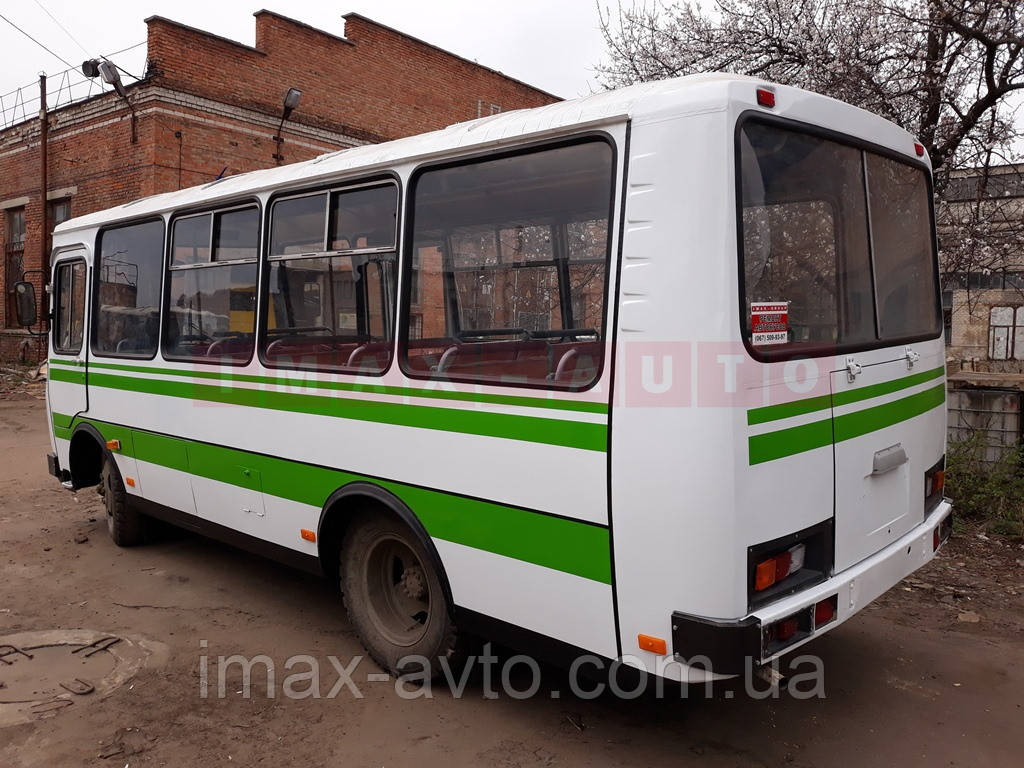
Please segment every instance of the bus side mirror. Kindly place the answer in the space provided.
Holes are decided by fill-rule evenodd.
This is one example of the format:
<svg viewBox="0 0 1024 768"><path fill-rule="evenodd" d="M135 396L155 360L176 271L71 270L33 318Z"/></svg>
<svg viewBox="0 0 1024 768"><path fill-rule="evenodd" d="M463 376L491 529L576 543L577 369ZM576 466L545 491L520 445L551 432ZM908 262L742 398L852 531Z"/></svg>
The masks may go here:
<svg viewBox="0 0 1024 768"><path fill-rule="evenodd" d="M19 324L24 327L33 327L38 321L37 303L34 284L26 281L18 281L14 285L16 317Z"/></svg>

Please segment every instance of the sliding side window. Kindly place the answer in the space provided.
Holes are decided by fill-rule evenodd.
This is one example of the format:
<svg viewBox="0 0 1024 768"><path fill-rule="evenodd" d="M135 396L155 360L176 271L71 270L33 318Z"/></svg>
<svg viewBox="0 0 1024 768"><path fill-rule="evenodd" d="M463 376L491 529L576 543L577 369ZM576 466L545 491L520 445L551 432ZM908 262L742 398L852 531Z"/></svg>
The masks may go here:
<svg viewBox="0 0 1024 768"><path fill-rule="evenodd" d="M251 359L255 341L255 324L258 284L259 210L255 205L176 218L172 226L168 311L163 347L165 359L220 364L245 364Z"/></svg>
<svg viewBox="0 0 1024 768"><path fill-rule="evenodd" d="M160 320L160 298L164 244L164 226L162 221L151 221L103 230L99 238L99 254L94 302L93 350L96 355L144 358L152 358L157 351Z"/></svg>
<svg viewBox="0 0 1024 768"><path fill-rule="evenodd" d="M581 389L593 383L600 373L605 340L605 299L610 247L609 224L613 184L613 150L604 140L590 141L494 159L477 160L421 172L413 181L413 236L406 296L408 326L403 365L412 376L513 385Z"/></svg>
<svg viewBox="0 0 1024 768"><path fill-rule="evenodd" d="M394 324L393 315L396 274L397 185L386 183L324 192L277 200L272 209L266 332L262 354L264 362L271 367L380 374L390 365Z"/></svg>

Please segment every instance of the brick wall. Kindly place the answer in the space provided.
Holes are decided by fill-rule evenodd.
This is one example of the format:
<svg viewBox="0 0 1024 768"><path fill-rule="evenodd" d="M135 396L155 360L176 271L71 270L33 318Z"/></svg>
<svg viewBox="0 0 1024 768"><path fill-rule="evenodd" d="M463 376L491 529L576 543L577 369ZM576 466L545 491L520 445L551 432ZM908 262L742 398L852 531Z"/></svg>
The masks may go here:
<svg viewBox="0 0 1024 768"><path fill-rule="evenodd" d="M148 70L146 80L128 87L137 113L137 143L131 143L130 112L121 98L110 93L52 111L49 117L48 195L70 198L73 216L121 204L136 198L208 182L223 172L229 175L274 165L275 141L284 93L291 86L303 91L302 101L282 130L284 162L300 161L334 149L429 131L478 116L478 103L488 115L491 103L506 111L552 103L555 97L356 14L347 14L344 39L266 10L255 14L255 46L240 44L157 16L147 19ZM27 197L25 269L41 268L40 241L53 226L44 229L37 119L0 131L0 206ZM0 362L39 357L44 347L18 329L6 314L7 276L0 263ZM6 211L0 209L0 244L7 244Z"/></svg>

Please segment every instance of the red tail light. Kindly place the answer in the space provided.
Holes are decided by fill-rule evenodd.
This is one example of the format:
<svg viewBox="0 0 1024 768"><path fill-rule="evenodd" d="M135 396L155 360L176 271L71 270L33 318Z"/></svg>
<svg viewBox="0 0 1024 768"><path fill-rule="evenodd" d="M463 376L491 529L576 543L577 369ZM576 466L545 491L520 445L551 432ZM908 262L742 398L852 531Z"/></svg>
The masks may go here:
<svg viewBox="0 0 1024 768"><path fill-rule="evenodd" d="M837 603L837 596L833 596L821 601L816 604L814 610L814 624L815 628L819 627L832 621L836 617Z"/></svg>

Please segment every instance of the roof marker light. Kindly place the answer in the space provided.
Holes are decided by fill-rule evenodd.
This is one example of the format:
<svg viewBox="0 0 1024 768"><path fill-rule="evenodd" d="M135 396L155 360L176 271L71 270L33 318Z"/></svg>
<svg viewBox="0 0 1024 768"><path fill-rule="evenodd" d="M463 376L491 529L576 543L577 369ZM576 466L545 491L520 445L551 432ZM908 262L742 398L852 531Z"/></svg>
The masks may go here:
<svg viewBox="0 0 1024 768"><path fill-rule="evenodd" d="M758 88L756 91L756 96L757 104L763 107L770 108L775 108L775 93L765 88Z"/></svg>
<svg viewBox="0 0 1024 768"><path fill-rule="evenodd" d="M923 145L919 143L915 142L914 147L917 157L923 157L925 153L925 149Z"/></svg>

